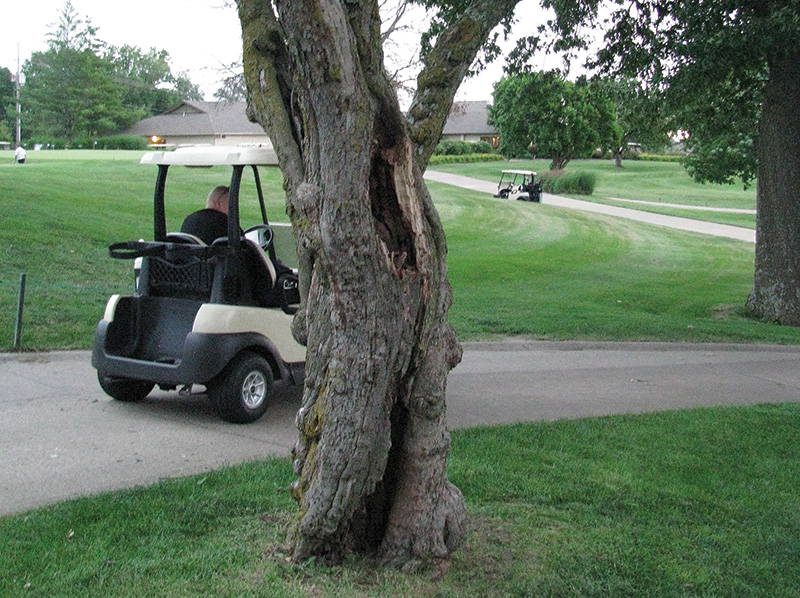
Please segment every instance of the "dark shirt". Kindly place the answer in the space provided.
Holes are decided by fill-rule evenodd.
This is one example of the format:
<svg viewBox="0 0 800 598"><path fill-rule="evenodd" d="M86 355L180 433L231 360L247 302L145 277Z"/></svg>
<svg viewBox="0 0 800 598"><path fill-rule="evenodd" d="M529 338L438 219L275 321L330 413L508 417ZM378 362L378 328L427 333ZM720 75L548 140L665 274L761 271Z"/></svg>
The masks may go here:
<svg viewBox="0 0 800 598"><path fill-rule="evenodd" d="M216 238L228 236L228 218L226 214L213 209L204 209L193 213L186 217L181 227L180 232L194 235L203 240L206 244L211 245Z"/></svg>

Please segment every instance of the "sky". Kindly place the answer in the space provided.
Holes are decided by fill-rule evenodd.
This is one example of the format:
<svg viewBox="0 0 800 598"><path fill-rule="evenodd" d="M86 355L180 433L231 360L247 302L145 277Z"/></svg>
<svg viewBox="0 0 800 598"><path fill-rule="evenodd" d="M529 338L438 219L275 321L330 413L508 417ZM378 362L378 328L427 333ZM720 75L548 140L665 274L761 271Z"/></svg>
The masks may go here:
<svg viewBox="0 0 800 598"><path fill-rule="evenodd" d="M152 47L169 52L173 74L186 73L192 82L199 85L206 100L212 100L222 78L224 67L241 60L241 33L235 7L226 5L225 0L138 0L133 3L120 3L107 0L70 0L78 15L89 20L98 29L97 38L111 45L120 46L127 44L147 50ZM35 52L46 50L48 34L59 19L66 0L13 0L3 7L3 33L0 37L0 66L16 72L18 57L20 66ZM502 77L502 63L498 61L479 76L463 82L455 100L490 100L494 83ZM530 35L536 31L530 17L539 11L537 0L522 0L517 10L526 29L519 34Z"/></svg>

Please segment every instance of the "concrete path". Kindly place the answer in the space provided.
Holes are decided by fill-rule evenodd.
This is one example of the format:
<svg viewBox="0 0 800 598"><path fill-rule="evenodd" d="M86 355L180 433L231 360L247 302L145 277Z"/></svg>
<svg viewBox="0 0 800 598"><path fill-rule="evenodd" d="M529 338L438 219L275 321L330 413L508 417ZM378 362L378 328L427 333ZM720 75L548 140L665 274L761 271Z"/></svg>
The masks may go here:
<svg viewBox="0 0 800 598"><path fill-rule="evenodd" d="M550 194L543 194L542 203L549 205L634 220L653 225L755 243L755 231L739 227L653 213L628 208L577 200ZM425 174L425 179L494 195L497 191L497 184L472 178L429 170Z"/></svg>
<svg viewBox="0 0 800 598"><path fill-rule="evenodd" d="M73 497L155 482L162 478L193 474L272 455L287 456L297 437L293 421L301 399L299 389L288 388L278 395L266 415L254 424L239 426L220 421L203 394L184 397L155 390L143 403L130 404L113 401L99 389L88 351L0 355L0 517ZM495 424L642 412L701 406L800 401L800 347L636 343L512 342L506 343L466 344L463 362L451 373L448 383L448 421L455 428Z"/></svg>
<svg viewBox="0 0 800 598"><path fill-rule="evenodd" d="M749 209L725 208L683 204L675 204L663 202L659 202L619 198L613 197L607 197L604 199L638 205L673 208L677 209L693 211L701 211L721 213L751 215L753 216L757 215L757 210Z"/></svg>

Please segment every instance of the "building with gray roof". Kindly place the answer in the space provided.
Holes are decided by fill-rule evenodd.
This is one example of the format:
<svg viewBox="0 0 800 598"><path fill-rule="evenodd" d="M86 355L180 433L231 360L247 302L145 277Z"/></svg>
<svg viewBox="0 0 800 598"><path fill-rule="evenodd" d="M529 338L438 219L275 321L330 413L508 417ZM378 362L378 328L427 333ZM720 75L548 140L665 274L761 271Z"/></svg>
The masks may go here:
<svg viewBox="0 0 800 598"><path fill-rule="evenodd" d="M162 114L142 120L125 132L129 135L146 137L153 146L177 146L194 144L217 145L238 145L244 143L270 144L269 137L260 125L249 121L246 115L246 104L242 102L213 102L185 101Z"/></svg>
<svg viewBox="0 0 800 598"><path fill-rule="evenodd" d="M174 147L183 145L200 144L208 145L271 144L268 136L261 126L247 119L245 102L215 102L185 101L162 114L144 119L127 130L124 134L146 137L152 145ZM499 138L495 128L488 124L488 103L484 101L467 101L454 103L442 134L442 140L487 141L497 146Z"/></svg>
<svg viewBox="0 0 800 598"><path fill-rule="evenodd" d="M488 116L489 104L485 101L464 101L460 102L454 102L442 133L442 140L459 140L471 142L485 141L490 143L496 148L499 144L499 135L495 127L488 123Z"/></svg>

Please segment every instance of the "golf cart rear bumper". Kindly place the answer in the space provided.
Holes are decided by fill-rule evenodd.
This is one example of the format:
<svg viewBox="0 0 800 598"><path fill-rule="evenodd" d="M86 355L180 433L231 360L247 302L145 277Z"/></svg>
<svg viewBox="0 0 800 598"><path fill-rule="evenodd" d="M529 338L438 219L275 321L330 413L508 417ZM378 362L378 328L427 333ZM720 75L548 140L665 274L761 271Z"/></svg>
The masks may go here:
<svg viewBox="0 0 800 598"><path fill-rule="evenodd" d="M101 373L108 376L151 381L161 386L172 387L194 383L205 384L217 376L232 359L237 354L244 349L263 350L264 354L276 355L275 350L268 339L257 333L212 334L190 332L187 336L180 356L151 359L142 359L133 354L120 354L109 351L107 342L109 325L109 321L101 320L96 329L92 355L92 365ZM280 359L273 359L273 367L277 369L278 377L283 378L290 376L289 369Z"/></svg>

